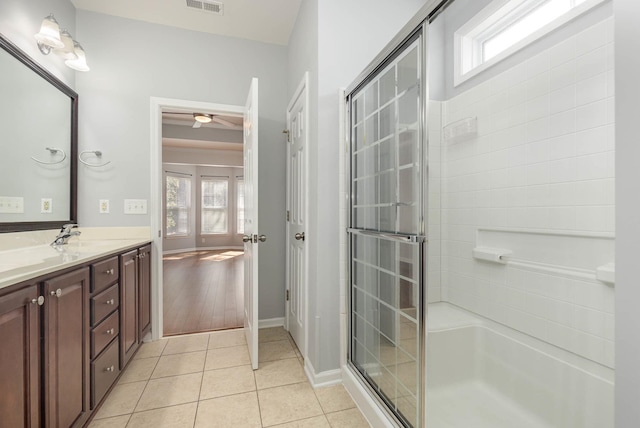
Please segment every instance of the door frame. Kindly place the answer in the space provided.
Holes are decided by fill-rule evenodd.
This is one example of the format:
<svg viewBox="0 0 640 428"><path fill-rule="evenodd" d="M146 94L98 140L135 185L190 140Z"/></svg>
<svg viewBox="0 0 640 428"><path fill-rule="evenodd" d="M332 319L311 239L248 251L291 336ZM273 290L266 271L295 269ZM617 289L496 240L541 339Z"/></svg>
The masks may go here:
<svg viewBox="0 0 640 428"><path fill-rule="evenodd" d="M152 241L151 278L151 296L152 300L151 333L152 340L157 340L163 338L163 222L163 211L162 207L163 195L162 152L162 112L167 110L190 112L196 111L204 113L217 114L231 114L242 116L244 111L244 105L232 105L186 100L155 97L150 97L150 199L149 203L150 213L150 233Z"/></svg>
<svg viewBox="0 0 640 428"><path fill-rule="evenodd" d="M304 121L305 125L303 130L307 147L305 147L303 159L305 179L304 180L304 188L302 192L304 196L304 216L303 221L308 229L309 223L309 146L310 142L309 137L309 72L306 71L301 82L292 96L287 108L287 116L286 120L287 128L289 128L290 119L290 112L293 108L297 99L304 94L305 98L304 107ZM303 349L300 350L305 361L308 355L309 321L309 299L308 290L309 274L308 270L309 262L309 252L307 247L305 247L303 262L305 266L304 271L303 280L301 285L304 298L303 331L304 339ZM290 231L290 222L286 221L286 234L285 238L286 246L286 256L285 286L286 290L290 290L289 247L288 243ZM287 138L286 195L286 208L289 209L290 181L290 165L288 161L290 148L288 139ZM285 299L285 326L287 331L289 331L289 301Z"/></svg>

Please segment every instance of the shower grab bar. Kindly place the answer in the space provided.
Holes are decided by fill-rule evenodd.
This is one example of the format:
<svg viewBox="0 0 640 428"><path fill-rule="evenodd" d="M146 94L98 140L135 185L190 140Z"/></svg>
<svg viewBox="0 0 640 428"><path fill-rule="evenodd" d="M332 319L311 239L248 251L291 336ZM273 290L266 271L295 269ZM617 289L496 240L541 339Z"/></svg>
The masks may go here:
<svg viewBox="0 0 640 428"><path fill-rule="evenodd" d="M405 243L421 243L426 242L426 238L427 237L413 234L402 234L396 233L382 232L371 230L359 229L351 228L347 228L347 233L363 236L373 237L402 242Z"/></svg>

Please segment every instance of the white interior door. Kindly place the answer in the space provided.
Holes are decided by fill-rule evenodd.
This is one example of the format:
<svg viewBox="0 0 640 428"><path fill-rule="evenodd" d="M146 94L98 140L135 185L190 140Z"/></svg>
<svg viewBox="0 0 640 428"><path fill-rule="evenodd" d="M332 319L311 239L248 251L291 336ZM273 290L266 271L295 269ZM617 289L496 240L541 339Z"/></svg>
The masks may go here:
<svg viewBox="0 0 640 428"><path fill-rule="evenodd" d="M306 358L306 337L305 333L306 313L306 284L307 252L305 248L307 204L306 196L307 178L307 105L307 75L292 99L287 112L288 142L287 157L287 215L288 219L287 230L287 302L286 309L288 330L302 353Z"/></svg>
<svg viewBox="0 0 640 428"><path fill-rule="evenodd" d="M244 252L244 308L245 312L244 323L246 338L252 366L255 371L258 367L258 298L259 282L258 273L259 249L258 224L258 164L258 79L253 77L244 111L244 161L245 199Z"/></svg>

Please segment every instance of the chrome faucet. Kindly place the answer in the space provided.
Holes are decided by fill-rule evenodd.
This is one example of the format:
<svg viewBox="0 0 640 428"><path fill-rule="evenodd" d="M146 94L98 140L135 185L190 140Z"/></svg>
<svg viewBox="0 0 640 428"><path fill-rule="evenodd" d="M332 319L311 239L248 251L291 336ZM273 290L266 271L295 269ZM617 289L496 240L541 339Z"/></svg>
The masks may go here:
<svg viewBox="0 0 640 428"><path fill-rule="evenodd" d="M55 239L51 244L51 246L57 246L66 244L71 237L78 236L82 233L79 231L71 231L79 226L76 224L66 224L62 226L62 227L59 233Z"/></svg>

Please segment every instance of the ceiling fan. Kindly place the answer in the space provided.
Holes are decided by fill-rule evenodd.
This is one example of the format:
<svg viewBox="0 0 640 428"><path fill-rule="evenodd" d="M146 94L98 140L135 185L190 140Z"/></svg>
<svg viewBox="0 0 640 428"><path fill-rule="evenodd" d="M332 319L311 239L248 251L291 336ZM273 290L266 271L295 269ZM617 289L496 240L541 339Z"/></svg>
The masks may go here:
<svg viewBox="0 0 640 428"><path fill-rule="evenodd" d="M192 128L199 128L205 123L215 122L221 124L230 128L235 128L238 126L233 123L222 118L211 114L201 113L193 113L194 121Z"/></svg>
<svg viewBox="0 0 640 428"><path fill-rule="evenodd" d="M196 129L201 127L204 124L215 122L232 129L238 129L239 126L223 118L213 114L205 113L190 113L174 112L169 114L182 115L186 115L191 116L194 120L192 127Z"/></svg>

